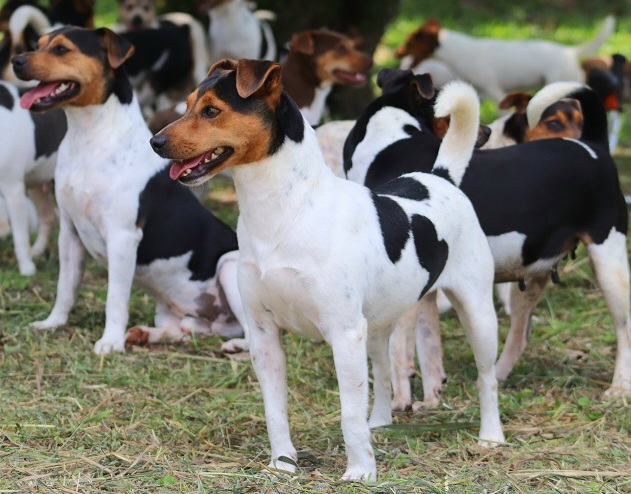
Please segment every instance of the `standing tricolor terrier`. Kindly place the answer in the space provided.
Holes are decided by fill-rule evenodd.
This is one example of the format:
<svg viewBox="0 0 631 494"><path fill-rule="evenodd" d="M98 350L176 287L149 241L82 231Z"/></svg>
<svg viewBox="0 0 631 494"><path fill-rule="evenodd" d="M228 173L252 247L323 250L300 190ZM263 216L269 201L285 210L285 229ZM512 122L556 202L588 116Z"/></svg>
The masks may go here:
<svg viewBox="0 0 631 494"><path fill-rule="evenodd" d="M186 332L204 330L232 335L241 332L242 308L237 287L236 271L238 251L235 232L210 214L189 191L168 179L168 161L156 156L146 144L151 135L143 120L137 100L122 65L133 54L133 47L123 38L106 29L61 28L41 38L36 51L14 57L13 63L17 76L42 82L21 97L22 106L38 112L62 107L67 115L68 131L59 149L59 165L55 172L55 185L60 214L59 250L60 268L56 302L48 318L33 325L36 329L53 329L66 324L81 282L87 252L108 267L108 282L105 331L94 347L97 354L124 350L130 291L134 279L157 299L156 326L134 328L150 341L162 338L180 339Z"/></svg>
<svg viewBox="0 0 631 494"><path fill-rule="evenodd" d="M439 287L445 289L453 301L473 349L478 370L481 411L480 443L489 446L505 440L499 418L494 364L497 348L497 323L492 300L493 263L490 250L469 200L452 184L436 174L411 173L374 190L336 177L324 162L313 130L306 123L295 104L283 90L280 65L269 61L223 60L213 65L206 80L189 96L187 113L151 139L152 147L162 156L177 160L171 167L171 177L187 185L199 185L224 169L231 167L241 214L237 230L240 248L239 287L246 310L252 360L263 393L273 466L293 473L297 454L289 435L285 357L279 337L282 329L325 340L332 348L340 392L342 429L348 462L343 479L376 479L376 465L368 428L391 424L388 340L393 322L426 293ZM434 169L458 182L468 162L477 136L478 116L477 111L463 116L445 139ZM437 104L439 114L462 113L463 100L478 102L472 87L459 82L445 90ZM368 355L371 359L374 383L374 405L368 421Z"/></svg>

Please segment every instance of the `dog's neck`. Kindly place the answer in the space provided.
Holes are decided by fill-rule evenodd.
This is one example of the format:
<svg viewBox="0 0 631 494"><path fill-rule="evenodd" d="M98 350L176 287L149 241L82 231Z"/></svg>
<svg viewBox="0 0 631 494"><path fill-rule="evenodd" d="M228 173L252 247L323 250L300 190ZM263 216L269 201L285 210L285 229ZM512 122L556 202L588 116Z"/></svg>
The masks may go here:
<svg viewBox="0 0 631 494"><path fill-rule="evenodd" d="M250 11L245 4L243 0L231 0L220 5L208 11L211 18L211 20L220 19L228 19L233 17L239 12L245 11L251 15Z"/></svg>
<svg viewBox="0 0 631 494"><path fill-rule="evenodd" d="M332 83L329 81L321 81L316 72L315 62L311 57L298 53L290 52L283 66L283 85L286 91L296 103L309 124L316 125L319 123L322 116L327 98L332 88Z"/></svg>
<svg viewBox="0 0 631 494"><path fill-rule="evenodd" d="M288 218L293 218L312 207L315 196L321 196L334 185L334 181L338 180L325 163L319 148L314 130L305 125L304 137L300 143L287 138L276 153L256 163L236 166L231 170L234 181L240 212L240 220L250 236L273 238L276 232L288 225Z"/></svg>
<svg viewBox="0 0 631 494"><path fill-rule="evenodd" d="M103 137L131 133L137 136L140 129L146 129L145 123L136 97L134 95L131 103L122 103L116 94L111 94L103 104L99 104L80 107L71 106L64 108L68 122L68 132L75 132L86 133ZM147 128L147 138L151 137Z"/></svg>

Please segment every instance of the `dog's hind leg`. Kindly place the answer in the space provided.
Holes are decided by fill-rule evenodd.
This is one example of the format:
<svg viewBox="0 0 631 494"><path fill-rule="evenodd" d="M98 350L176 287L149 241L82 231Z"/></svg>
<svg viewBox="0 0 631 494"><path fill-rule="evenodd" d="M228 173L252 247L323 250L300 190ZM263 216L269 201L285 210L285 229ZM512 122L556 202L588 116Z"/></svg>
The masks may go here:
<svg viewBox="0 0 631 494"><path fill-rule="evenodd" d="M244 331L243 338L233 338L222 344L221 348L224 353L234 353L248 351L249 347L247 321L245 312L238 287L237 280L238 250L222 256L222 261L219 273L219 282L226 296L227 301L233 314Z"/></svg>
<svg viewBox="0 0 631 494"><path fill-rule="evenodd" d="M418 304L416 304L402 316L396 322L389 341L389 348L393 391L392 410L397 411L403 411L409 409L412 404L410 377L414 374L415 368L414 359L415 355L414 336L414 331L417 322L419 309Z"/></svg>
<svg viewBox="0 0 631 494"><path fill-rule="evenodd" d="M369 427L372 428L388 425L392 423L392 413L391 400L392 394L389 349L389 337L391 332L388 327L387 329L371 332L368 337L367 348L368 355L371 361L372 367L374 401L369 421Z"/></svg>
<svg viewBox="0 0 631 494"><path fill-rule="evenodd" d="M31 249L33 256L41 255L45 250L47 246L57 218L55 210L55 204L52 195L52 183L45 183L29 189L29 194L37 210L39 218L39 226L37 238Z"/></svg>
<svg viewBox="0 0 631 494"><path fill-rule="evenodd" d="M601 244L591 244L587 246L588 254L597 279L610 312L617 335L617 351L615 367L612 383L605 396L610 397L627 395L631 394L631 333L629 271L625 235L612 229L607 239Z"/></svg>
<svg viewBox="0 0 631 494"><path fill-rule="evenodd" d="M479 394L481 423L478 443L483 446L488 447L496 446L505 441L499 416L498 399L498 386L494 366L497 355L497 320L493 304L492 285L485 286L478 284L466 286L456 286L446 291L458 315L459 320L465 329L468 341L472 348L478 374L477 385Z"/></svg>
<svg viewBox="0 0 631 494"><path fill-rule="evenodd" d="M156 312L154 320L155 327L145 326L134 326L127 331L125 338L125 345L134 345L153 344L163 342L178 342L182 341L190 336L191 331L183 331L181 327L181 318L172 313L170 309L163 303L159 301L156 304Z"/></svg>
<svg viewBox="0 0 631 494"><path fill-rule="evenodd" d="M442 384L446 377L443 365L441 340L437 302L437 292L429 292L419 302L420 309L417 323L416 344L423 385L423 401L414 403L413 409L417 410L424 407L434 407L438 405L442 397Z"/></svg>
<svg viewBox="0 0 631 494"><path fill-rule="evenodd" d="M21 181L17 183L11 183L1 184L0 194L4 197L11 226L15 253L18 263L20 274L25 275L32 275L36 272L36 268L31 256L29 232L28 209L28 205L24 185Z"/></svg>
<svg viewBox="0 0 631 494"><path fill-rule="evenodd" d="M514 367L526 346L530 336L533 310L537 303L543 290L550 279L550 274L548 272L529 277L525 282L526 286L525 291L521 291L517 283L512 283L510 303L511 309L511 325L509 333L501 355L496 365L496 375L498 380L505 380Z"/></svg>

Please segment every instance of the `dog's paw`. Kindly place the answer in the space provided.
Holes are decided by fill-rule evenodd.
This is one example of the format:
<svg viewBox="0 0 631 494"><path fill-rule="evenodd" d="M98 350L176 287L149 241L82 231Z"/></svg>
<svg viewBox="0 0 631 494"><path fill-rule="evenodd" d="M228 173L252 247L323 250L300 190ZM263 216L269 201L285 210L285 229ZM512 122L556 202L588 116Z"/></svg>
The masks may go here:
<svg viewBox="0 0 631 494"><path fill-rule="evenodd" d="M341 478L340 481L362 481L375 482L377 479L376 466L373 461L373 465L367 466L363 466L349 467Z"/></svg>
<svg viewBox="0 0 631 494"><path fill-rule="evenodd" d="M281 456L271 461L268 466L274 469L289 473L295 473L297 468L297 456L298 455L294 454L289 456ZM289 461L282 461L287 460Z"/></svg>
<svg viewBox="0 0 631 494"><path fill-rule="evenodd" d="M37 331L53 331L59 327L64 325L67 321L64 319L59 319L54 317L50 317L44 320L34 322L29 325L30 329Z"/></svg>
<svg viewBox="0 0 631 494"><path fill-rule="evenodd" d="M503 433L500 432L499 434L495 434L493 438L484 438L486 439L480 438L478 441L478 445L485 448L494 448L500 446L505 443L505 439Z"/></svg>
<svg viewBox="0 0 631 494"><path fill-rule="evenodd" d="M145 345L149 343L150 333L144 330L140 326L136 326L128 329L125 339L125 346L140 345Z"/></svg>
<svg viewBox="0 0 631 494"><path fill-rule="evenodd" d="M440 404L440 399L434 396L421 401L418 401L412 404L412 411L416 412L423 409L428 409L435 408Z"/></svg>
<svg viewBox="0 0 631 494"><path fill-rule="evenodd" d="M249 341L244 338L235 338L226 342L221 345L221 351L224 353L236 353L245 352L249 351Z"/></svg>
<svg viewBox="0 0 631 494"><path fill-rule="evenodd" d="M19 264L19 270L21 275L26 276L31 276L35 274L36 272L36 268L35 264L31 261L24 261L20 263Z"/></svg>
<svg viewBox="0 0 631 494"><path fill-rule="evenodd" d="M401 399L395 399L397 400L393 400L391 405L392 411L399 412L403 412L408 411L412 409L412 404L411 400Z"/></svg>
<svg viewBox="0 0 631 494"><path fill-rule="evenodd" d="M614 400L631 397L631 388L629 383L620 382L622 383L613 383L609 389L603 395L605 399L610 400Z"/></svg>
<svg viewBox="0 0 631 494"><path fill-rule="evenodd" d="M104 355L116 352L123 352L125 348L125 339L120 339L108 338L104 337L97 341L94 347L94 350L97 355Z"/></svg>

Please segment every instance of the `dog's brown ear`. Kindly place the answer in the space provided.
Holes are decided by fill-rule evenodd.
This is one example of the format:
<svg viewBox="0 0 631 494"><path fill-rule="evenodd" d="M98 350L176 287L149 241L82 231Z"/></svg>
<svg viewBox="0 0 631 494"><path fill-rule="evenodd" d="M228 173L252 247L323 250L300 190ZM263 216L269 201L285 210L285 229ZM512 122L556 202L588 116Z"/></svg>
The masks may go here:
<svg viewBox="0 0 631 494"><path fill-rule="evenodd" d="M298 53L302 53L306 55L312 55L314 52L314 46L313 31L302 31L293 35L289 43L290 50Z"/></svg>
<svg viewBox="0 0 631 494"><path fill-rule="evenodd" d="M514 107L518 113L525 113L527 106L529 102L532 98L532 96L526 92L516 91L508 94L502 99L498 105L499 109L506 110Z"/></svg>
<svg viewBox="0 0 631 494"><path fill-rule="evenodd" d="M229 59L223 59L214 63L208 71L207 76L208 77L216 70L237 70L237 61Z"/></svg>
<svg viewBox="0 0 631 494"><path fill-rule="evenodd" d="M425 73L427 74L415 75L411 85L423 98L428 100L434 97L435 91L430 73Z"/></svg>
<svg viewBox="0 0 631 494"><path fill-rule="evenodd" d="M440 30L441 26L438 20L434 18L430 18L430 19L426 21L424 25L422 27L422 31L426 33L427 34L435 34L437 35Z"/></svg>
<svg viewBox="0 0 631 494"><path fill-rule="evenodd" d="M261 91L270 96L275 100L272 104L276 103L282 92L281 71L281 67L279 63L263 60L250 60L242 59L237 63L236 83L237 93L243 98L247 98L252 95Z"/></svg>
<svg viewBox="0 0 631 494"><path fill-rule="evenodd" d="M99 35L103 48L107 51L108 62L111 68L116 69L120 67L124 62L126 60L132 56L135 50L134 46L126 39L116 34L108 28L100 28L95 31Z"/></svg>

